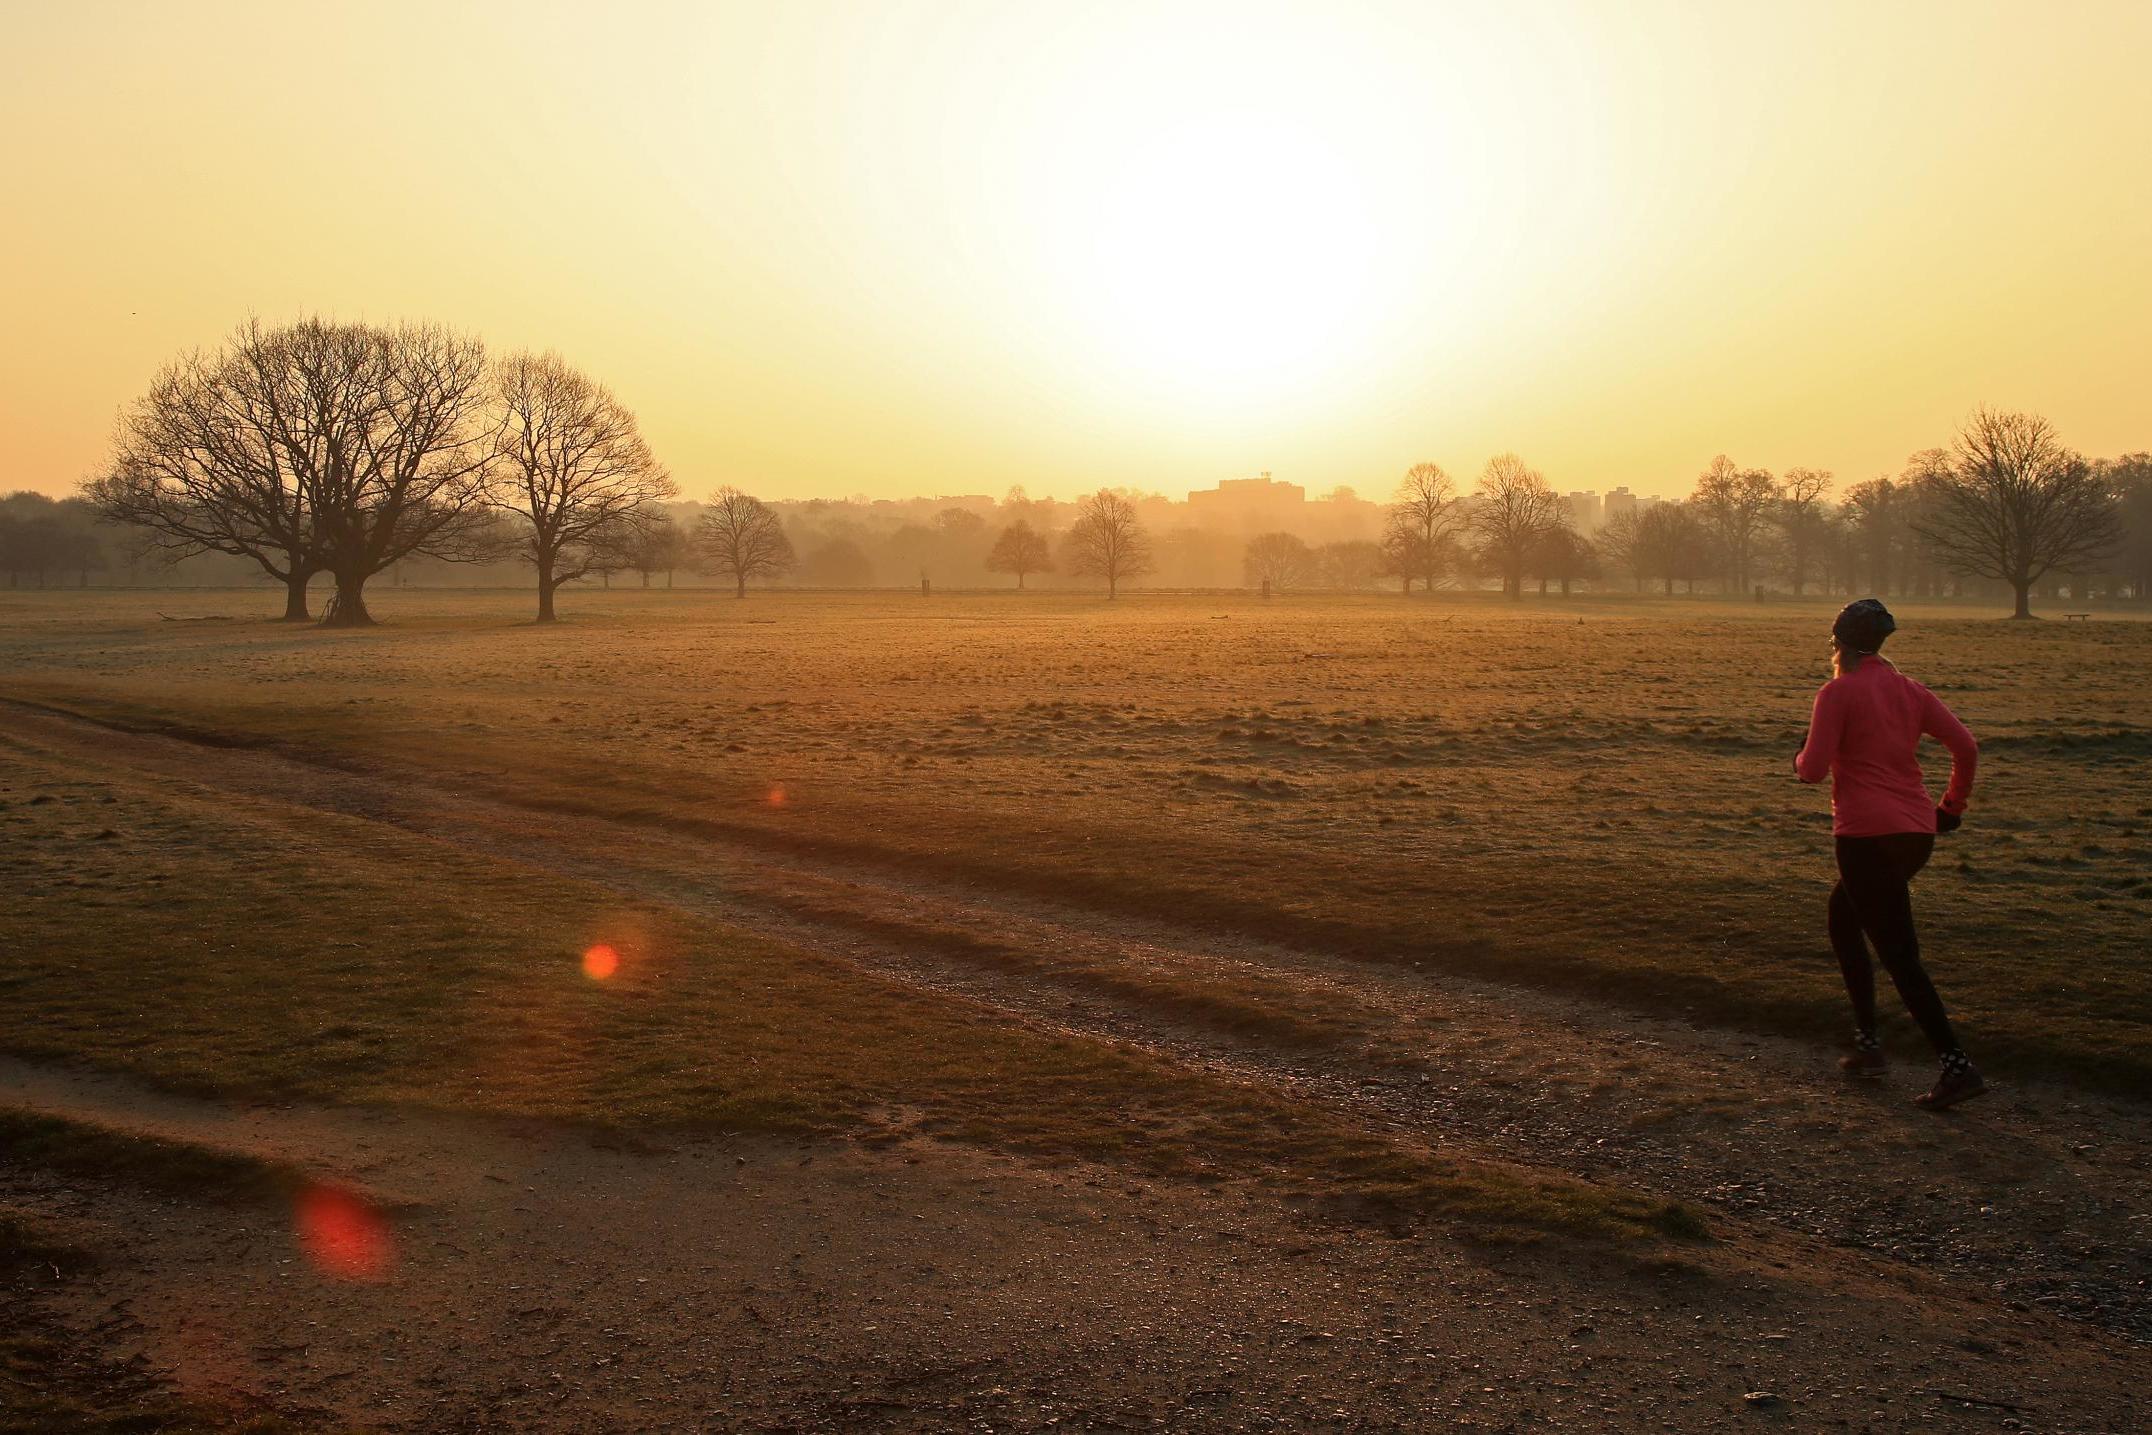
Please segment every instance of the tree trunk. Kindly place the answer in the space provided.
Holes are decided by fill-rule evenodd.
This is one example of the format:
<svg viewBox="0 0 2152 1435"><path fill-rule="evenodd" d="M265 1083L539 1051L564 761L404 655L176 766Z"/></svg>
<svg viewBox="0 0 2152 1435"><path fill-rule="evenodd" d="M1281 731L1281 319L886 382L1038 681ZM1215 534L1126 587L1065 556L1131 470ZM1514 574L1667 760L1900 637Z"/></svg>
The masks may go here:
<svg viewBox="0 0 2152 1435"><path fill-rule="evenodd" d="M548 575L541 573L538 586L538 608L536 622L547 623L556 621L555 604L555 592L557 585Z"/></svg>
<svg viewBox="0 0 2152 1435"><path fill-rule="evenodd" d="M324 613L322 625L328 627L355 627L372 626L374 622L364 603L363 588L367 575L363 573L341 574L335 575L336 591Z"/></svg>
<svg viewBox="0 0 2152 1435"><path fill-rule="evenodd" d="M1025 586L1025 576L1023 570L1019 569L1016 573L1017 586L1020 592Z"/></svg>
<svg viewBox="0 0 2152 1435"><path fill-rule="evenodd" d="M651 579L652 575L649 570L643 570L641 574L641 585L643 589L649 589L651 585Z"/></svg>
<svg viewBox="0 0 2152 1435"><path fill-rule="evenodd" d="M1664 579L1664 596L1672 597L1674 593L1674 580L1670 575Z"/></svg>
<svg viewBox="0 0 2152 1435"><path fill-rule="evenodd" d="M312 575L308 572L296 570L286 576L287 602L286 610L280 622L301 623L309 621L307 589Z"/></svg>
<svg viewBox="0 0 2152 1435"><path fill-rule="evenodd" d="M2030 582L2014 582L2013 586L2015 595L2015 610L2012 615L2013 620L2031 619L2032 615L2029 606Z"/></svg>
<svg viewBox="0 0 2152 1435"><path fill-rule="evenodd" d="M744 572L736 574L736 598L743 599L746 595L746 584Z"/></svg>

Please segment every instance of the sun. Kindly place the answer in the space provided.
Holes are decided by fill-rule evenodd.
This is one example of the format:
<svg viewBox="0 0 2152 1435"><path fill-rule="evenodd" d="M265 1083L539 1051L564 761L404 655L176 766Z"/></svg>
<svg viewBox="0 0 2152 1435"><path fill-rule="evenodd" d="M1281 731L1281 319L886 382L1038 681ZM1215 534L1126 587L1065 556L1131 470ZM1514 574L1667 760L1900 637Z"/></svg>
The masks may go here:
<svg viewBox="0 0 2152 1435"><path fill-rule="evenodd" d="M1151 139L1102 187L1072 276L1090 341L1115 361L1170 389L1263 395L1307 381L1342 362L1376 316L1381 248L1370 202L1352 157L1325 144L1321 135L1257 111L1197 117Z"/></svg>

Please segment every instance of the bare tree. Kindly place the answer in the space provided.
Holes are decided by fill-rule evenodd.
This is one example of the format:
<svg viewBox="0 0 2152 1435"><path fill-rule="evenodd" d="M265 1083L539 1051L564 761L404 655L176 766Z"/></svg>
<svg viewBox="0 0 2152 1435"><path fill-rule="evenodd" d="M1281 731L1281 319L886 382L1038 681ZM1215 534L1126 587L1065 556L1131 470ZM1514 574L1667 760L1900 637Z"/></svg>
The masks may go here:
<svg viewBox="0 0 2152 1435"><path fill-rule="evenodd" d="M1385 571L1386 561L1381 545L1362 539L1327 543L1317 549L1314 556L1320 580L1325 587L1345 591L1359 591L1373 587Z"/></svg>
<svg viewBox="0 0 2152 1435"><path fill-rule="evenodd" d="M464 562L501 556L488 496L487 477L498 420L491 414L483 343L437 325L361 326L309 321L295 327L294 377L303 412L294 426L325 459L309 481L315 546L337 587L322 621L331 626L371 625L362 590L371 576L414 554Z"/></svg>
<svg viewBox="0 0 2152 1435"><path fill-rule="evenodd" d="M2117 497L2123 533L2115 564L2116 574L2136 598L2142 599L2152 592L2152 455L2138 451L2098 465L2103 478Z"/></svg>
<svg viewBox="0 0 2152 1435"><path fill-rule="evenodd" d="M287 618L304 618L306 580L324 570L337 582L324 622L337 625L370 624L362 589L368 577L415 553L452 559L492 556L483 474L490 454L482 345L434 325L370 326L310 319L279 329L243 325L220 355L185 358L162 374L146 399L123 419L114 464L87 492L107 517L144 526L173 557L210 550L248 557L287 585Z"/></svg>
<svg viewBox="0 0 2152 1435"><path fill-rule="evenodd" d="M1051 572L1052 564L1048 541L1045 535L1032 528L1027 520L1019 518L1002 530L985 558L987 571L1014 574L1019 591L1023 588L1026 575L1035 572Z"/></svg>
<svg viewBox="0 0 2152 1435"><path fill-rule="evenodd" d="M1281 531L1258 535L1247 543L1243 563L1244 577L1251 586L1266 585L1280 590L1298 585L1315 577L1315 556L1306 543L1295 535Z"/></svg>
<svg viewBox="0 0 2152 1435"><path fill-rule="evenodd" d="M1109 599L1116 597L1121 582L1153 571L1151 541L1137 518L1135 507L1127 498L1104 488L1080 501L1077 520L1065 539L1068 566L1071 572L1104 578L1108 582Z"/></svg>
<svg viewBox="0 0 2152 1435"><path fill-rule="evenodd" d="M538 574L538 622L554 622L556 588L589 573L635 566L634 543L664 514L654 506L678 491L642 439L634 416L607 390L554 354L520 353L500 362L494 374L495 399L500 409L490 501L528 524L519 546Z"/></svg>
<svg viewBox="0 0 2152 1435"><path fill-rule="evenodd" d="M1575 581L1596 577L1599 572L1599 560L1594 543L1576 532L1565 517L1542 535L1531 551L1528 561L1529 571L1537 578L1541 595L1545 594L1550 581L1558 583L1562 597L1570 596Z"/></svg>
<svg viewBox="0 0 2152 1435"><path fill-rule="evenodd" d="M1692 592L1694 575L1704 564L1707 549L1698 523L1687 504L1657 503L1637 516L1630 548L1630 564L1638 577L1662 580L1664 594L1671 596L1676 578L1689 579Z"/></svg>
<svg viewBox="0 0 2152 1435"><path fill-rule="evenodd" d="M730 485L719 489L697 523L696 544L716 573L734 578L737 597L744 599L749 579L773 577L790 569L795 561L794 549L775 513L759 500Z"/></svg>
<svg viewBox="0 0 2152 1435"><path fill-rule="evenodd" d="M1432 462L1421 462L1408 469L1387 511L1383 544L1390 571L1402 579L1404 593L1409 594L1416 577L1431 591L1465 526L1464 507L1447 472Z"/></svg>
<svg viewBox="0 0 2152 1435"><path fill-rule="evenodd" d="M1712 540L1724 565L1724 572L1734 593L1746 593L1750 585L1759 540L1778 497L1777 486L1767 470L1739 470L1725 454L1717 455L1699 480L1692 500L1698 516Z"/></svg>
<svg viewBox="0 0 2152 1435"><path fill-rule="evenodd" d="M333 426L306 412L295 330L271 330L249 320L215 353L195 352L168 365L120 420L113 458L103 474L84 485L84 495L104 518L143 529L146 547L173 562L206 551L248 558L286 588L285 621L308 621L307 587L322 565L313 532L314 483L331 460L325 448L338 438Z"/></svg>
<svg viewBox="0 0 2152 1435"><path fill-rule="evenodd" d="M2121 533L2115 493L2079 454L2063 446L2051 423L2036 415L1984 409L1977 410L1957 434L1946 461L1929 474L1934 503L1915 530L1950 569L2009 583L2015 595L2014 619L2028 619L2030 588L2051 570L2097 559L2113 548Z"/></svg>
<svg viewBox="0 0 2152 1435"><path fill-rule="evenodd" d="M674 570L694 558L692 538L659 502L649 502L639 507L627 522L592 535L592 571L607 572L633 571L639 575L642 587L648 589L655 574L666 573L668 589Z"/></svg>
<svg viewBox="0 0 2152 1435"><path fill-rule="evenodd" d="M1802 594L1807 575L1825 538L1827 513L1823 502L1833 483L1830 472L1797 468L1788 470L1777 486L1776 502L1771 514L1782 535L1788 576L1794 595Z"/></svg>
<svg viewBox="0 0 2152 1435"><path fill-rule="evenodd" d="M1630 573L1638 592L1642 592L1646 575L1639 564L1639 518L1634 509L1622 511L1607 519L1595 533L1592 541L1604 568Z"/></svg>
<svg viewBox="0 0 2152 1435"><path fill-rule="evenodd" d="M1470 526L1479 539L1482 558L1502 577L1505 593L1513 600L1521 597L1524 570L1535 545L1560 521L1560 500L1542 476L1513 454L1503 454L1490 459L1482 474Z"/></svg>
<svg viewBox="0 0 2152 1435"><path fill-rule="evenodd" d="M1912 533L1902 518L1906 506L1903 486L1886 474L1848 488L1839 510L1853 556L1868 586L1878 594L1889 594Z"/></svg>

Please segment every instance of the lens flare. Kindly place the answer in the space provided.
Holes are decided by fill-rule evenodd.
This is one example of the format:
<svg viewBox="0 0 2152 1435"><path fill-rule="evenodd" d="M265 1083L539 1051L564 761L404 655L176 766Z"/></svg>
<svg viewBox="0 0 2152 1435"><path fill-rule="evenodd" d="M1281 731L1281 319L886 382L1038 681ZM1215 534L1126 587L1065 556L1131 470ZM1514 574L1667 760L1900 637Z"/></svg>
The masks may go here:
<svg viewBox="0 0 2152 1435"><path fill-rule="evenodd" d="M786 790L782 784L772 784L767 793L767 804L773 807L783 807L787 800Z"/></svg>
<svg viewBox="0 0 2152 1435"><path fill-rule="evenodd" d="M311 1263L321 1272L336 1279L360 1282L375 1282L385 1279L394 1258L393 1242L385 1221L371 1205L349 1192L326 1186L310 1186L301 1192L295 1204L294 1220L299 1243Z"/></svg>
<svg viewBox="0 0 2152 1435"><path fill-rule="evenodd" d="M619 970L620 959L618 951L611 944L597 943L588 948L582 955L582 969L587 978L597 981L610 980Z"/></svg>

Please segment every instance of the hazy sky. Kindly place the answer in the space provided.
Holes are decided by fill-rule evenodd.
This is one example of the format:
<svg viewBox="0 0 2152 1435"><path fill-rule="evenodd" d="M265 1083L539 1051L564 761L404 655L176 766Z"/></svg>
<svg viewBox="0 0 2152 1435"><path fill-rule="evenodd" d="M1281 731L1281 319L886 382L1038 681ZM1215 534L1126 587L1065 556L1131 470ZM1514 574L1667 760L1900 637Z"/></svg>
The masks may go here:
<svg viewBox="0 0 2152 1435"><path fill-rule="evenodd" d="M2152 446L2152 104L2152 3L1870 4L1022 4L72 4L0 0L0 486L64 492L99 463L114 415L175 352L216 341L241 317L440 318L505 347L554 347L617 389L690 495L729 481L770 497L1077 491L1107 483L1180 492L1253 471L1376 495L1421 458L1468 476L1494 451L1516 449L1561 488L1681 490L1716 451L1749 465L1830 467L1847 483L1896 467L1982 401L2041 410L2091 454Z"/></svg>

